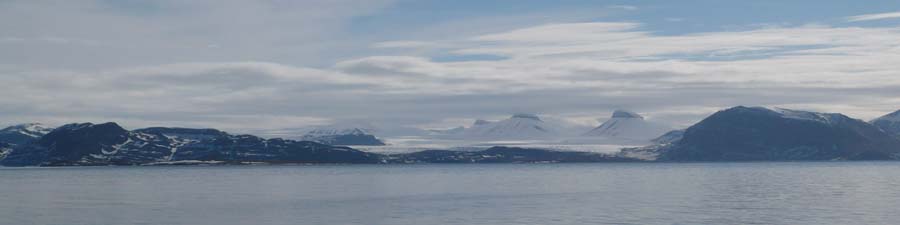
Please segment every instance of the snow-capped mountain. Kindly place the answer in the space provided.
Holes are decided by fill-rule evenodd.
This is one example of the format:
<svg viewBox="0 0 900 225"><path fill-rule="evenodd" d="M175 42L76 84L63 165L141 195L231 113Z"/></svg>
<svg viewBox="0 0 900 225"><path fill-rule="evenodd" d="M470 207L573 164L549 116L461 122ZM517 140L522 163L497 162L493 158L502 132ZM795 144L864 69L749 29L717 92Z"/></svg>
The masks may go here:
<svg viewBox="0 0 900 225"><path fill-rule="evenodd" d="M891 113L883 116L871 121L870 123L881 129L887 133L895 136L900 137L900 110Z"/></svg>
<svg viewBox="0 0 900 225"><path fill-rule="evenodd" d="M542 120L537 115L529 114L516 114L507 119L495 122L490 122L483 120L477 120L473 126L463 131L461 136L465 138L488 140L510 140L533 139L540 139L554 137L559 135L559 128Z"/></svg>
<svg viewBox="0 0 900 225"><path fill-rule="evenodd" d="M476 119L469 127L459 126L454 128L446 129L432 129L428 130L430 135L440 135L457 136L461 136L465 135L465 133L475 129L482 129L479 128L490 124L495 122L482 119Z"/></svg>
<svg viewBox="0 0 900 225"><path fill-rule="evenodd" d="M0 142L3 142L15 145L18 145L27 143L37 139L53 130L54 129L43 125L39 123L26 123L28 124L23 124L11 126L0 130Z"/></svg>
<svg viewBox="0 0 900 225"><path fill-rule="evenodd" d="M373 145L377 146L386 144L370 133L378 130L375 127L370 125L356 126L345 124L337 125L318 127L308 132L301 137L302 140L312 141L324 144L335 145Z"/></svg>
<svg viewBox="0 0 900 225"><path fill-rule="evenodd" d="M212 161L236 163L248 162L297 163L351 163L355 162L372 163L378 162L378 156L348 148L332 146L311 142L280 139L265 139L250 135L233 135L213 129L165 128L148 128L131 131L126 130L115 123L94 124L90 123L66 125L56 129L33 142L4 152L6 156L0 163L5 166L57 166L80 165L136 165L196 161Z"/></svg>
<svg viewBox="0 0 900 225"><path fill-rule="evenodd" d="M370 129L362 128L347 128L325 127L316 128L306 133L305 136L316 136L314 137L322 136L345 135L354 135L367 134L372 131Z"/></svg>
<svg viewBox="0 0 900 225"><path fill-rule="evenodd" d="M672 129L665 125L645 120L644 117L634 112L623 110L615 110L611 118L607 120L597 127L584 134L584 136L590 136L603 137L611 139L619 139L643 141L648 141L661 135Z"/></svg>
<svg viewBox="0 0 900 225"><path fill-rule="evenodd" d="M776 107L769 108L765 107L753 107L762 110L769 110L778 114L783 118L790 119L803 120L807 120L814 121L822 123L830 124L845 118L847 117L843 115L836 113L825 113L805 111L788 109Z"/></svg>

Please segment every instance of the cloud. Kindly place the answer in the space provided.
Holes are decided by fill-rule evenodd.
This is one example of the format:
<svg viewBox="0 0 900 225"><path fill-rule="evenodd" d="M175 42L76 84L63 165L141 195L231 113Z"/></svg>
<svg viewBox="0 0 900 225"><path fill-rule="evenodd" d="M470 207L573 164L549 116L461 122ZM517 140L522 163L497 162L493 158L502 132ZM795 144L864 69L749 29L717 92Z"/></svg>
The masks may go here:
<svg viewBox="0 0 900 225"><path fill-rule="evenodd" d="M373 13L391 4L393 0L375 0L362 2L345 0L267 1L219 1L211 0L179 1L167 0L147 2L133 1L85 0L60 2L12 1L0 1L0 29L5 37L0 37L0 61L25 67L40 68L101 68L165 64L201 61L246 61L301 62L305 64L330 64L337 58L367 44L366 40L347 38L346 24L355 18ZM80 57L87 53L92 57Z"/></svg>
<svg viewBox="0 0 900 225"><path fill-rule="evenodd" d="M56 71L35 71L7 74L0 77L0 83L10 85L0 90L0 95L19 97L0 99L0 103L16 110L0 112L6 121L39 121L60 122L59 118L80 118L69 122L88 120L99 122L106 120L119 120L138 123L129 126L154 125L182 126L199 125L239 130L279 127L295 127L321 123L329 120L326 113L317 113L310 109L310 115L296 115L297 111L313 105L323 108L329 106L315 105L316 101L329 99L339 104L342 100L351 101L354 94L365 93L366 88L379 83L370 80L322 70L288 66L272 63L250 62L229 63L199 63L175 64L86 72Z"/></svg>
<svg viewBox="0 0 900 225"><path fill-rule="evenodd" d="M61 3L54 5L25 1L0 3L0 18L33 18L31 27L0 19L0 28L6 29L0 40L0 95L13 97L0 98L0 121L57 123L83 121L119 121L130 127L167 126L217 127L239 132L295 128L348 120L364 120L401 126L442 126L467 125L473 118L506 118L510 113L527 112L589 126L615 109L630 109L679 126L688 125L717 110L736 105L768 105L846 113L866 120L900 108L900 64L900 29L889 27L835 27L821 24L754 27L725 31L669 35L656 33L651 26L637 22L572 22L546 21L524 25L513 20L475 32L427 38L419 37L361 43L342 40L341 24L383 6L384 2L343 9L344 3L309 1L273 5L261 2L228 1L219 6L210 2L161 1L148 8L125 5ZM440 61L441 56L473 56L496 56L490 60ZM357 50L359 56L327 57L342 50ZM451 31L467 27L465 22L434 27ZM72 21L49 20L55 15ZM321 65L302 65L320 59ZM310 9L300 13L284 9Z"/></svg>
<svg viewBox="0 0 900 225"><path fill-rule="evenodd" d="M382 42L374 44L373 47L378 48L419 48L432 46L432 42L416 41L390 41L388 42Z"/></svg>
<svg viewBox="0 0 900 225"><path fill-rule="evenodd" d="M404 74L417 77L428 77L437 84L427 84L440 94L467 88L466 95L447 96L432 100L449 104L456 98L483 107L493 101L497 108L483 109L484 113L501 112L504 107L513 111L537 111L579 117L598 115L615 108L630 108L649 113L660 113L677 124L690 124L717 108L739 105L776 105L846 113L868 119L895 109L897 105L881 103L899 100L885 89L900 87L900 80L894 76L900 69L894 62L900 59L900 30L891 28L832 27L818 24L795 26L767 26L738 31L698 33L681 35L657 35L641 29L642 23L579 23L549 24L477 36L442 44L457 47L446 50L452 54L482 54L507 56L505 60L459 62L437 62L415 57L368 58L349 62L356 64L365 62L369 68L351 71L356 74ZM686 116L665 116L665 111L694 107L705 113L677 114ZM448 88L439 88L450 84L436 80L448 78L463 79ZM866 105L853 107L847 105Z"/></svg>
<svg viewBox="0 0 900 225"><path fill-rule="evenodd" d="M638 8L637 6L627 5L611 5L613 6L608 6L608 8L617 9L626 10L630 11L637 10Z"/></svg>
<svg viewBox="0 0 900 225"><path fill-rule="evenodd" d="M850 22L856 22L867 21L878 20L891 19L900 18L900 12L891 12L889 13L867 14L848 17L846 19Z"/></svg>

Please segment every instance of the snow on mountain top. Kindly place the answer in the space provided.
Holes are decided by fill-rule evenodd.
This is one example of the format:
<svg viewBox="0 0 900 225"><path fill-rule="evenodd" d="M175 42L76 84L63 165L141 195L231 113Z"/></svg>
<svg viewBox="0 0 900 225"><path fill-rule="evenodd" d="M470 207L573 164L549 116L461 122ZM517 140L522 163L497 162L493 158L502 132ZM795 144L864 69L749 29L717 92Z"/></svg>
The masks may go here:
<svg viewBox="0 0 900 225"><path fill-rule="evenodd" d="M477 125L463 131L461 135L465 138L498 140L505 139L538 139L552 137L558 135L557 128L550 124L546 123L537 116L532 114L516 114L505 120Z"/></svg>
<svg viewBox="0 0 900 225"><path fill-rule="evenodd" d="M625 110L615 110L613 113L612 118L635 118L644 119L644 117L634 112Z"/></svg>
<svg viewBox="0 0 900 225"><path fill-rule="evenodd" d="M1 130L0 129L0 133L18 133L34 137L39 137L44 135L48 133L54 129L39 123L27 123L25 124L21 124L8 127Z"/></svg>
<svg viewBox="0 0 900 225"><path fill-rule="evenodd" d="M317 128L306 133L306 135L315 136L322 136L343 135L364 135L369 133L360 128Z"/></svg>
<svg viewBox="0 0 900 225"><path fill-rule="evenodd" d="M379 131L380 130L370 123L364 122L342 122L329 125L315 127L307 132L306 131L306 135L315 136L321 136L344 135L358 135L371 134Z"/></svg>
<svg viewBox="0 0 900 225"><path fill-rule="evenodd" d="M616 110L611 118L602 123L601 125L583 134L583 136L596 136L609 138L648 141L651 139L658 137L671 129L670 127L650 121L645 121L643 117L636 113L622 110Z"/></svg>
<svg viewBox="0 0 900 225"><path fill-rule="evenodd" d="M776 107L771 108L763 108L774 112L780 114L783 118L803 120L807 120L816 121L824 123L831 123L841 114L829 113L824 113L805 111L788 109Z"/></svg>

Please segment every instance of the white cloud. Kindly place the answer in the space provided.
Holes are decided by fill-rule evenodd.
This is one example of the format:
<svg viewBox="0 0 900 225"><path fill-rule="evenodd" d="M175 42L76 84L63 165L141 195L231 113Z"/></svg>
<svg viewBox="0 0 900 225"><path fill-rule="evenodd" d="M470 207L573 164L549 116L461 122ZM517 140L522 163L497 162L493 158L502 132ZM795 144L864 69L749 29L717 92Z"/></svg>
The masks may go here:
<svg viewBox="0 0 900 225"><path fill-rule="evenodd" d="M683 127L721 108L737 105L776 105L846 113L868 119L900 108L900 29L894 28L833 27L822 25L753 27L739 30L661 36L637 22L548 23L511 29L469 35L392 41L356 46L340 42L341 48L375 49L392 53L371 52L316 68L296 65L332 51L333 30L350 17L368 12L380 4L351 9L336 15L311 10L306 13L287 13L263 4L229 1L226 6L190 11L198 15L174 15L137 17L108 13L95 4L61 4L64 18L79 18L62 24L37 16L31 29L3 19L0 28L12 28L0 38L0 50L21 50L0 52L0 95L13 97L0 98L0 121L53 123L114 120L133 128L150 125L218 127L234 131L285 129L352 119L362 119L400 125L453 127L454 123L468 123L475 118L505 118L509 113L528 112L587 124L617 108L631 109ZM0 10L0 19L34 13L38 3L18 2ZM503 56L493 60L449 62L426 57L433 54L457 56L484 55ZM322 8L342 8L342 4L323 1ZM47 67L72 60L75 66ZM85 66L79 60L101 63L97 67ZM174 1L159 4L196 4L202 3ZM209 18L228 18L236 13L234 20L214 21ZM465 24L451 24L443 28L466 28ZM241 14L245 9L262 18ZM284 27L296 27L301 30L278 30ZM123 35L96 28L103 26ZM88 42L100 45L83 48Z"/></svg>
<svg viewBox="0 0 900 225"><path fill-rule="evenodd" d="M900 65L895 64L900 58L900 30L893 28L832 27L821 25L762 27L748 30L667 36L641 31L638 23L597 23L550 24L479 36L450 42L457 47L448 51L458 54L500 55L510 57L506 60L464 62L431 62L425 59L408 57L372 58L350 61L354 64L367 64L369 69L353 70L358 74L405 74L418 77L433 77L429 80L456 78L465 81L453 84L456 91L469 86L472 94L528 95L534 93L562 97L559 101L571 104L572 111L562 112L574 117L596 115L613 108L634 107L650 113L670 111L674 108L692 107L706 110L736 105L833 106L833 110L867 118L896 109L898 106L880 102L899 100L887 89L900 87ZM684 125L708 113L694 113L681 116L662 116ZM527 103L549 108L558 107L553 103L534 100ZM597 107L584 106L589 99L581 96L590 96L599 102ZM854 104L867 104L860 107L845 107ZM452 90L448 88L437 88L438 92ZM507 104L511 108L521 107Z"/></svg>
<svg viewBox="0 0 900 225"><path fill-rule="evenodd" d="M613 6L609 6L609 8L616 9L627 10L631 11L633 10L637 10L638 8L637 6L627 5L611 5Z"/></svg>
<svg viewBox="0 0 900 225"><path fill-rule="evenodd" d="M0 37L0 61L35 68L101 68L178 63L197 61L260 61L301 62L305 65L330 63L352 49L363 47L369 44L359 38L347 38L345 25L357 17L371 14L390 4L393 0L354 1L350 0L261 1L202 0L182 1L171 0L153 1L121 1L88 0L55 2L37 1L0 1L0 29L5 37Z"/></svg>
<svg viewBox="0 0 900 225"><path fill-rule="evenodd" d="M378 48L417 48L428 47L433 45L434 44L430 42L416 41L390 41L388 42L382 42L374 44L373 47Z"/></svg>
<svg viewBox="0 0 900 225"><path fill-rule="evenodd" d="M853 16L845 18L850 22L856 22L867 21L878 20L891 19L900 18L900 12L889 12L891 13L886 13L868 14Z"/></svg>

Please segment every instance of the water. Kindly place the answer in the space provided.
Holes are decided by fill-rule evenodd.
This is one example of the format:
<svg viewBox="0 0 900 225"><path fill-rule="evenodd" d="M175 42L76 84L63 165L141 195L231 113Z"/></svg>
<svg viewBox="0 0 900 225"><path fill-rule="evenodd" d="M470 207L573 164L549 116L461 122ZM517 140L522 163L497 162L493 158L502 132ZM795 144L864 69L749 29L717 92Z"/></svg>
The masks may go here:
<svg viewBox="0 0 900 225"><path fill-rule="evenodd" d="M893 224L900 220L900 162L804 162L800 163L729 163L661 164L641 163L600 164L408 165L250 166L168 167L21 168L0 168L0 224L362 224L404 225L409 224Z"/></svg>

